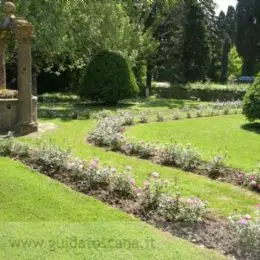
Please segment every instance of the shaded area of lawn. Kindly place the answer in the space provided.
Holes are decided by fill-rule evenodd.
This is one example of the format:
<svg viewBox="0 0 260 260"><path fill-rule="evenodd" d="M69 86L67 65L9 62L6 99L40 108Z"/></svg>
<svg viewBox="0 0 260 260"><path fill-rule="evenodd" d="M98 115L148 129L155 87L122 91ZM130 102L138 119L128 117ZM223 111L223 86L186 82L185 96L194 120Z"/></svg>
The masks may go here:
<svg viewBox="0 0 260 260"><path fill-rule="evenodd" d="M116 105L109 105L93 103L82 102L76 101L78 102L41 102L39 105L39 114L41 115L50 111L56 112L61 116L65 117L69 115L73 112L79 113L83 113L88 110L92 113L99 112L103 110L108 110L112 112L119 112L123 110L135 111L140 112L147 112L145 111L154 112L161 112L168 111L174 109L180 109L185 106L194 107L201 103L201 102L185 100L167 99L159 99L151 97L150 99L128 100L120 103Z"/></svg>
<svg viewBox="0 0 260 260"><path fill-rule="evenodd" d="M46 177L36 173L19 163L6 158L0 158L0 203L1 207L0 222L0 241L1 259L110 259L217 259L224 259L215 252L199 248L183 240L172 237L122 212L93 199L71 190L67 187Z"/></svg>
<svg viewBox="0 0 260 260"><path fill-rule="evenodd" d="M209 202L210 208L220 215L229 216L236 210L242 213L248 213L253 215L255 211L255 205L260 201L260 197L256 194L232 185L211 180L205 177L199 176L171 168L165 167L151 163L151 162L133 157L126 156L119 153L111 152L91 145L86 142L87 133L95 127L96 121L92 120L79 120L63 122L63 121L57 119L55 120L47 120L47 122L51 121L59 125L59 127L56 131L45 134L36 139L32 138L23 138L20 140L25 140L26 142L35 143L50 139L65 149L71 148L73 155L88 160L95 158L99 158L102 163L106 165L110 165L121 170L129 165L133 167L133 173L139 185L142 185L143 181L146 180L148 175L155 171L160 173L163 178L173 182L174 182L177 177L180 187L182 188L184 196L197 196Z"/></svg>
<svg viewBox="0 0 260 260"><path fill-rule="evenodd" d="M260 123L258 122L254 122L256 123L251 123L243 124L241 127L242 129L252 132L259 134L260 134Z"/></svg>
<svg viewBox="0 0 260 260"><path fill-rule="evenodd" d="M149 142L153 142L158 141L164 144L172 142L185 144L190 143L195 147L197 147L202 154L205 160L210 160L211 155L218 154L224 154L226 151L228 156L226 160L227 164L233 167L241 168L245 170L253 170L259 165L260 161L260 132L259 123L251 124L246 124L246 121L244 117L239 115L233 115L231 116L223 116L207 118L201 118L167 122L159 123L152 123L144 125L138 125L130 128L127 133L127 137L132 137Z"/></svg>

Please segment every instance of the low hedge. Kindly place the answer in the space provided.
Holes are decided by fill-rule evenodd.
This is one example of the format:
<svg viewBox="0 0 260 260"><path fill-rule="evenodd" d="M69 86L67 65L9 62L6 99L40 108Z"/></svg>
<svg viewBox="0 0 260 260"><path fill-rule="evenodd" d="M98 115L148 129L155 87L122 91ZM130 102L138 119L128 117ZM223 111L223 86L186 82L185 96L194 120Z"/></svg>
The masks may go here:
<svg viewBox="0 0 260 260"><path fill-rule="evenodd" d="M183 86L177 86L165 88L166 87L159 87L157 86L154 90L157 95L161 98L187 99L213 102L220 101L222 102L234 100L242 100L244 96L246 93L246 91L241 89L233 90L235 89L225 89L227 90L221 89L198 89L190 88Z"/></svg>

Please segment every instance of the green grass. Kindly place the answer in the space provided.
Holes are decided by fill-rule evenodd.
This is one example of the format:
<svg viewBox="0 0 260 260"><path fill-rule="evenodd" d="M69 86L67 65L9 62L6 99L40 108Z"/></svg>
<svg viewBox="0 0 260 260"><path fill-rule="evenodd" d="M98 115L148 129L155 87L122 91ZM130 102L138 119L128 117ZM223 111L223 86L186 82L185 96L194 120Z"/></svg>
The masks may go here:
<svg viewBox="0 0 260 260"><path fill-rule="evenodd" d="M6 158L0 158L0 206L1 210L0 219L0 258L4 260L17 259L117 259L225 259L215 252L199 248L181 239L173 238L168 234L160 231L122 212L93 199L71 190L67 187L42 175L36 173L19 163ZM148 240L150 244L146 244Z"/></svg>
<svg viewBox="0 0 260 260"><path fill-rule="evenodd" d="M20 139L30 143L41 142L43 140L50 139L59 145L64 148L71 148L73 155L85 159L90 160L94 158L99 158L104 165L111 165L119 169L123 169L129 165L133 167L133 173L139 185L142 185L143 181L148 178L146 176L155 171L160 173L163 178L173 182L177 178L185 196L197 196L204 200L208 201L211 209L215 210L215 213L224 216L228 216L232 214L235 209L242 213L254 214L255 210L255 205L260 202L260 197L256 194L235 186L211 180L205 177L196 175L179 170L154 164L148 161L123 155L118 153L107 151L101 148L95 147L87 143L86 139L88 132L92 130L96 123L95 121L87 120L63 121L59 119L54 120L49 120L46 122L53 122L59 125L59 127L56 131L44 134L37 138L24 138ZM147 130L146 135L151 129Z"/></svg>
<svg viewBox="0 0 260 260"><path fill-rule="evenodd" d="M255 129L249 125L243 116L239 115L234 115L230 116L223 116L207 118L191 119L158 123L153 123L142 125L137 125L129 129L126 136L135 137L139 140L143 140L149 142L159 141L161 143L166 143L175 142L185 144L190 143L195 147L197 147L202 154L204 159L209 160L212 155L217 154L224 154L226 151L228 156L225 163L233 167L241 168L245 170L251 170L256 168L260 162L260 129Z"/></svg>

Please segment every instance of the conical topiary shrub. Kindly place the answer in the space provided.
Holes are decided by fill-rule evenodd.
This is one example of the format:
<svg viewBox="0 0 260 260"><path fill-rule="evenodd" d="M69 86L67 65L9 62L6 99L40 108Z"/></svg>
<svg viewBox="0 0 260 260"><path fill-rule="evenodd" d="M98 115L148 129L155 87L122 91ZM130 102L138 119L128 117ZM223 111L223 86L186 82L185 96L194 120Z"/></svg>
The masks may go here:
<svg viewBox="0 0 260 260"><path fill-rule="evenodd" d="M80 92L81 96L93 101L99 101L112 104L117 102L123 99L130 98L136 96L139 91L134 74L132 70L127 62L120 54L112 52L107 51L103 51L93 58L88 67L82 81Z"/></svg>

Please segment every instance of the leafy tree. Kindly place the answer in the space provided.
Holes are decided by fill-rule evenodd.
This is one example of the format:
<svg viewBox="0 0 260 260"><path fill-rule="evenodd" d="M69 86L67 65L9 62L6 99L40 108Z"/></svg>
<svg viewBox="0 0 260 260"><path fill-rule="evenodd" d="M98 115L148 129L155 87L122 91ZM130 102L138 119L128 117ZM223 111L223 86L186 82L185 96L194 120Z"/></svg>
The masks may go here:
<svg viewBox="0 0 260 260"><path fill-rule="evenodd" d="M229 78L237 78L241 75L242 69L242 61L237 52L236 47L233 47L230 52L229 56L229 60L228 73Z"/></svg>
<svg viewBox="0 0 260 260"><path fill-rule="evenodd" d="M57 0L53 1L47 0L26 0L28 1L16 0L18 14L32 22L35 28L35 37L33 45L33 57L34 67L37 68L38 73L47 72L46 76L51 73L58 78L65 75L75 74L77 76L69 77L74 80L78 78L78 74L83 68L87 66L93 56L105 49L118 52L125 57L132 66L136 64L140 56L145 57L153 53L156 46L150 32L144 32L137 23L131 21L124 8L121 2L115 0L109 1L98 1L86 0L82 1L74 0ZM10 64L15 61L15 53L13 48L9 57Z"/></svg>
<svg viewBox="0 0 260 260"><path fill-rule="evenodd" d="M260 119L260 73L259 73L254 83L248 90L244 98L243 105L243 113L247 118L250 122Z"/></svg>
<svg viewBox="0 0 260 260"><path fill-rule="evenodd" d="M120 54L113 52L103 51L93 58L93 59L90 63L84 76L82 82L82 86L80 90L80 94L85 97L91 100L96 101L100 101L113 104L123 99L132 97L136 95L139 91L134 74L131 68L128 63Z"/></svg>

